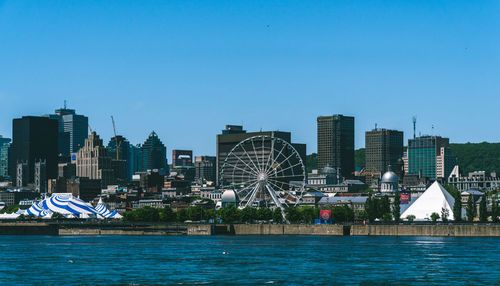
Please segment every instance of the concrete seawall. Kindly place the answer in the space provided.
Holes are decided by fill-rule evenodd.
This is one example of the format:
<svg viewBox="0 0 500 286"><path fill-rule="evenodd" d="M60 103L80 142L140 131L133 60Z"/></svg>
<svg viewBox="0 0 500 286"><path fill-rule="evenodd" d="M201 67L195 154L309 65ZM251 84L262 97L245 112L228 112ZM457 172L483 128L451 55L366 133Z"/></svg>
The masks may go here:
<svg viewBox="0 0 500 286"><path fill-rule="evenodd" d="M500 224L434 224L366 225L303 225L293 224L289 225L281 224L220 224L216 225L202 224L179 225L173 224L128 224L118 223L114 224L76 223L36 222L0 222L0 235L86 235L90 236L103 235L145 235L156 236L179 235L199 236L222 235L312 235L335 236L418 236L465 237L500 237Z"/></svg>
<svg viewBox="0 0 500 286"><path fill-rule="evenodd" d="M350 235L355 236L440 236L463 237L500 237L500 225L469 224L459 225L450 224L448 225L352 225L350 231Z"/></svg>
<svg viewBox="0 0 500 286"><path fill-rule="evenodd" d="M339 236L343 235L343 225L283 225L261 224L234 224L234 234L237 235L332 235Z"/></svg>

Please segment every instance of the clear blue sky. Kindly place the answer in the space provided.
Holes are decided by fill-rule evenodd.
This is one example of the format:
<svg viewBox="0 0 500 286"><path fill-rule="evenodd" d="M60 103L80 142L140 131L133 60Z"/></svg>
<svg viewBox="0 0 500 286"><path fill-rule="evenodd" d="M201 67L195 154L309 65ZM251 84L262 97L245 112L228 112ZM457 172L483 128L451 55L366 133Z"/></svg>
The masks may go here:
<svg viewBox="0 0 500 286"><path fill-rule="evenodd" d="M418 116L418 131L429 135L435 125L434 134L450 137L452 142L500 142L498 129L500 102L500 1L196 1L0 1L0 135L11 137L12 118L24 115L40 115L52 112L67 100L68 106L89 117L90 124L107 142L112 135L110 115L114 115L119 133L127 137L134 144L143 142L152 129L157 132L168 149L194 149L195 155L215 154L215 136L227 124L242 124L249 132L261 129L291 131L294 141L307 143L308 153L316 151L316 116L339 113L356 116L356 147L364 147L364 132L375 126L403 130L407 139L412 134L411 115Z"/></svg>

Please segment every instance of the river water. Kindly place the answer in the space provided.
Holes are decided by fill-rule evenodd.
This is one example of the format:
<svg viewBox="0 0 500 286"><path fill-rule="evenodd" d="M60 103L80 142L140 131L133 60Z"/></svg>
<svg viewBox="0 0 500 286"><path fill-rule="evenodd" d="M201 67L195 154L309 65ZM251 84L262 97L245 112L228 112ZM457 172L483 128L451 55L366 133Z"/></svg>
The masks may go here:
<svg viewBox="0 0 500 286"><path fill-rule="evenodd" d="M177 236L158 237L144 236L69 236L65 237L51 236L0 236L0 284L33 285L94 285L209 284L258 285L262 284L289 285L445 285L500 285L500 238L440 238L418 237L337 237L315 236L215 236L199 237Z"/></svg>

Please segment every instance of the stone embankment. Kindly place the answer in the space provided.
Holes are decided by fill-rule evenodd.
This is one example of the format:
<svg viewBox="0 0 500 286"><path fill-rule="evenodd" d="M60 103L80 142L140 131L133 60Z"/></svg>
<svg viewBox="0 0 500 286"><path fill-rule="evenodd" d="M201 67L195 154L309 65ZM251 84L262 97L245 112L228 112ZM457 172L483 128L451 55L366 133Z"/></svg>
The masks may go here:
<svg viewBox="0 0 500 286"><path fill-rule="evenodd" d="M35 222L0 222L0 235L133 235L154 235L158 236L173 235L205 236L212 235L310 235L333 236L406 236L473 237L500 237L500 224L410 224L388 225L381 224L365 225L334 225L278 224L219 224L215 225L205 224L190 224L186 225L166 224L100 223L78 222Z"/></svg>

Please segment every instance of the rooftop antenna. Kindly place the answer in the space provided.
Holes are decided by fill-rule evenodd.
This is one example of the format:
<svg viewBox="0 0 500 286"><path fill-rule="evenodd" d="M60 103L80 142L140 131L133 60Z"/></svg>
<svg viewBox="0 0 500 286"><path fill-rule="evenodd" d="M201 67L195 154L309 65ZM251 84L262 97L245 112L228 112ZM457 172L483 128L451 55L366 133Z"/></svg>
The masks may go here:
<svg viewBox="0 0 500 286"><path fill-rule="evenodd" d="M66 100L64 100L64 109L68 108L67 107Z"/></svg>
<svg viewBox="0 0 500 286"><path fill-rule="evenodd" d="M434 124L432 124L432 133L431 133L434 137Z"/></svg>
<svg viewBox="0 0 500 286"><path fill-rule="evenodd" d="M413 128L414 134L412 135L414 135L413 137L415 140L416 136L416 127L417 117L415 116L413 116Z"/></svg>

